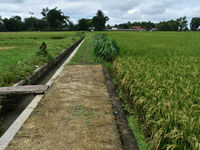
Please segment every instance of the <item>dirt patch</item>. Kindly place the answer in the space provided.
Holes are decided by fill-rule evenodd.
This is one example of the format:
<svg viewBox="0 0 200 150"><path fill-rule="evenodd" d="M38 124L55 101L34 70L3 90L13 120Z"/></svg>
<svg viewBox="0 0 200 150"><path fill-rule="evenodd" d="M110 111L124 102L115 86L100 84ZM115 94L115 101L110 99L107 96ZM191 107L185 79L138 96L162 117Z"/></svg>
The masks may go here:
<svg viewBox="0 0 200 150"><path fill-rule="evenodd" d="M65 149L96 150L94 149L103 150L118 150L122 149L120 138L116 125L113 113L111 101L105 82L105 78L103 74L102 66L98 65L94 66L88 65L84 66L78 65L66 66L62 73L56 80L36 109L20 130L16 135L13 141L8 145L7 150L23 150L27 149L34 150L42 149L55 150Z"/></svg>
<svg viewBox="0 0 200 150"><path fill-rule="evenodd" d="M7 50L15 48L16 47L0 47L0 50Z"/></svg>

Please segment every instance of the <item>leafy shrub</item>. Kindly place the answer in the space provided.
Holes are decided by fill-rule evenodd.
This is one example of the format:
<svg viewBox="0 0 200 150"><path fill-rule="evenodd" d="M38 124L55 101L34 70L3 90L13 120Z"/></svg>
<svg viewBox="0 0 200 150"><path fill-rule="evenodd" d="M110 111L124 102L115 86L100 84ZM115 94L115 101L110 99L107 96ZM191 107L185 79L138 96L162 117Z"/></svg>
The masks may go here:
<svg viewBox="0 0 200 150"><path fill-rule="evenodd" d="M98 34L100 35L95 35L95 42L94 51L95 55L102 58L107 61L114 61L114 60L119 53L120 52L118 47L115 41L111 40L112 39L104 34Z"/></svg>

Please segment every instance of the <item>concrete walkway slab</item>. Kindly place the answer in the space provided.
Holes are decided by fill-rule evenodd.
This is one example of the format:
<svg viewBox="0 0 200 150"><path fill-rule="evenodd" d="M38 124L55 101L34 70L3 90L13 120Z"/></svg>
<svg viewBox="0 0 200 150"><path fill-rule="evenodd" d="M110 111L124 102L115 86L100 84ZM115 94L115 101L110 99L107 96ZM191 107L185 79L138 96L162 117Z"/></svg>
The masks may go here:
<svg viewBox="0 0 200 150"><path fill-rule="evenodd" d="M74 65L70 66L65 66L62 72L49 89L37 107L13 139L5 150L63 150L67 149L72 150L93 150L97 149L100 150L118 150L122 149L120 138L116 125L108 90L107 90L105 78L103 72L102 66L98 65L93 66L89 65L82 66L80 65Z"/></svg>

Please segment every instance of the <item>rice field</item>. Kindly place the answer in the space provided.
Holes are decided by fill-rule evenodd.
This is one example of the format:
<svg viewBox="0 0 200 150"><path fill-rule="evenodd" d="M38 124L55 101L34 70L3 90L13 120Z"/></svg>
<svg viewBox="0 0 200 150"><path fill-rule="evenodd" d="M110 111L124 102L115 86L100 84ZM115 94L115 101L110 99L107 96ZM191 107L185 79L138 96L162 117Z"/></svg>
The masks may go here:
<svg viewBox="0 0 200 150"><path fill-rule="evenodd" d="M123 102L125 107L128 111L136 113L139 121L138 124L145 134L146 138L146 142L151 143L152 146L139 145L141 149L174 149L181 150L200 149L200 59L200 32L103 32L109 35L110 38L114 40L120 49L120 53L113 62L106 62L94 55L94 33L87 33L85 41L71 62L71 64L102 64L108 66L112 73L112 75L118 86L118 91L122 91L123 95ZM64 48L66 48L81 37L74 32L46 32L38 33L34 32L26 33L0 33L0 86L6 85L10 85L24 77L34 70L36 66L44 63L49 60L39 58L35 55L43 41L47 44L47 51L53 56L57 55ZM135 124L134 116L129 119L130 124ZM139 134L143 134L141 131Z"/></svg>
<svg viewBox="0 0 200 150"><path fill-rule="evenodd" d="M178 149L182 150L195 149L200 149L200 70L200 33L188 32L108 32L109 36L116 41L120 49L120 55L113 63L112 68L113 75L116 80L120 90L127 96L124 100L128 107L137 112L138 117L140 121L140 125L144 130L154 149Z"/></svg>
<svg viewBox="0 0 200 150"><path fill-rule="evenodd" d="M52 58L59 54L64 48L68 48L72 43L78 41L76 40L80 39L80 34L79 34L75 32L19 32L13 33L15 32L12 32L8 33L0 33L0 86L8 86L19 81L19 80L23 79L32 73L35 69L43 64L49 60L43 57L39 57L35 54L38 52L42 42L45 42L47 46L47 50L48 52L52 57Z"/></svg>

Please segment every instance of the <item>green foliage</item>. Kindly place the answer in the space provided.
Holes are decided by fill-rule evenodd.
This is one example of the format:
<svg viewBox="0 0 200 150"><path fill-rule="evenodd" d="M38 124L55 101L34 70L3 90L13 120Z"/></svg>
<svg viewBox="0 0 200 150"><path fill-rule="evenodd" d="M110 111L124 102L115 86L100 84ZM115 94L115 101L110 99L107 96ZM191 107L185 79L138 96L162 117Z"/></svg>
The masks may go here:
<svg viewBox="0 0 200 150"><path fill-rule="evenodd" d="M115 42L109 37L104 34L99 34L95 36L95 42L94 51L95 55L102 58L107 61L114 61L114 60L119 53L119 49L116 44L116 42Z"/></svg>
<svg viewBox="0 0 200 150"><path fill-rule="evenodd" d="M194 31L195 31L199 28L200 24L200 17L195 17L193 18L192 19L190 25L191 30Z"/></svg>
<svg viewBox="0 0 200 150"><path fill-rule="evenodd" d="M159 22L156 26L156 28L160 31L178 31L179 30L179 26L178 22L174 20L169 20L171 21L167 21Z"/></svg>
<svg viewBox="0 0 200 150"><path fill-rule="evenodd" d="M188 29L188 27L186 26L188 26L186 18L186 16L182 17L181 17L177 19L178 27L179 27L179 31L187 31Z"/></svg>
<svg viewBox="0 0 200 150"><path fill-rule="evenodd" d="M79 31L89 31L89 27L92 27L93 26L92 21L91 19L87 19L83 18L78 21L78 25L77 26Z"/></svg>
<svg viewBox="0 0 200 150"><path fill-rule="evenodd" d="M23 25L22 18L19 16L15 16L13 17L12 17L8 19L7 18L3 19L3 22L6 28L6 31L21 31L23 29Z"/></svg>
<svg viewBox="0 0 200 150"><path fill-rule="evenodd" d="M24 30L27 31L40 31L44 30L48 28L48 23L47 21L43 19L39 19L35 17L27 17L29 18L25 18L24 21Z"/></svg>
<svg viewBox="0 0 200 150"><path fill-rule="evenodd" d="M63 25L64 27L67 23L68 21L69 23L69 16L65 16L63 12L62 11L57 9L57 7L56 7L52 9L48 9L48 7L45 9L43 9L41 14L43 15L44 19L46 19L48 23L49 27L49 29L54 30L61 30L62 32Z"/></svg>
<svg viewBox="0 0 200 150"><path fill-rule="evenodd" d="M40 47L39 52L38 50L37 55L41 55L46 56L48 55L48 53L46 49L47 47L44 41Z"/></svg>
<svg viewBox="0 0 200 150"><path fill-rule="evenodd" d="M92 22L95 28L95 30L100 31L101 31L106 28L105 27L106 22L110 19L108 17L104 15L104 13L100 10L98 10L97 14L95 14L97 15L92 18Z"/></svg>
<svg viewBox="0 0 200 150"><path fill-rule="evenodd" d="M138 146L140 150L151 150L152 148L152 147L151 143L149 143L147 142L143 132L140 128L140 124L139 126L138 121L136 115L130 115L127 117L129 124L129 125L131 128L136 138Z"/></svg>
<svg viewBox="0 0 200 150"><path fill-rule="evenodd" d="M117 25L113 26L119 29L129 29L133 26L139 26L146 29L147 31L151 29L151 28L155 28L155 23L154 23L150 21L146 22L148 21L145 21L141 22L131 22L133 23L130 22L124 23Z"/></svg>

